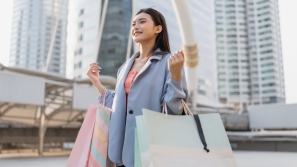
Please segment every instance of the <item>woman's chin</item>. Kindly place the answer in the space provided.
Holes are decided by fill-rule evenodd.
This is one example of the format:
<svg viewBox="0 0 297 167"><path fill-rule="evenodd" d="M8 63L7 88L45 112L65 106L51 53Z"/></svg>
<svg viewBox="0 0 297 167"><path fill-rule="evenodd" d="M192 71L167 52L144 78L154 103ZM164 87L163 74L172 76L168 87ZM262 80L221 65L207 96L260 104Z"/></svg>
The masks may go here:
<svg viewBox="0 0 297 167"><path fill-rule="evenodd" d="M136 43L142 43L143 41L144 40L138 37L133 37L133 41Z"/></svg>

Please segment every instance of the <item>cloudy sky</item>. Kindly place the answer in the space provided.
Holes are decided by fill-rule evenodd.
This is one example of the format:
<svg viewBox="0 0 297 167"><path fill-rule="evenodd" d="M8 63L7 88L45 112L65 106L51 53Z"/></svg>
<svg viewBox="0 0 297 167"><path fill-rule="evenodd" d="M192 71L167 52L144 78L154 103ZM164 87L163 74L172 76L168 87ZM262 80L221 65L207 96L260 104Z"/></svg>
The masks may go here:
<svg viewBox="0 0 297 167"><path fill-rule="evenodd" d="M297 0L279 0L280 16L281 29L282 41L283 52L284 68L285 77L286 97L286 102L289 104L293 103L297 103L297 48L296 44L297 36L297 19L294 17L297 16ZM0 18L1 22L0 31L0 63L8 66L11 28L12 20L13 0L0 0Z"/></svg>

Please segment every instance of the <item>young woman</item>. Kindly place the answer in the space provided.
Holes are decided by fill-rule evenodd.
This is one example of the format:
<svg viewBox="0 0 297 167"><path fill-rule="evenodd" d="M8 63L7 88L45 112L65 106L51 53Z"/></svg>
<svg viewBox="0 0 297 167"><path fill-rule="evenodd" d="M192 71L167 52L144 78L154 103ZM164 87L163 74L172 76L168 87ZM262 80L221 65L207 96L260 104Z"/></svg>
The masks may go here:
<svg viewBox="0 0 297 167"><path fill-rule="evenodd" d="M183 109L181 101L182 99L186 100L187 96L187 90L185 77L183 68L184 58L182 51L178 51L171 55L167 28L164 16L159 12L151 8L146 8L140 10L135 16L133 21L131 34L134 41L139 44L139 52L137 52L118 69L117 84L114 92L105 89L103 85L100 83L98 71L100 72L100 68L97 63L92 63L87 73L88 76L101 95L98 99L101 104L105 96L106 102L106 106L112 108L113 111L110 122L109 141L108 154L110 159L119 166L134 167L134 130L136 126L135 116L142 115L142 108L149 109L160 113L165 102L167 105L169 114L182 114Z"/></svg>

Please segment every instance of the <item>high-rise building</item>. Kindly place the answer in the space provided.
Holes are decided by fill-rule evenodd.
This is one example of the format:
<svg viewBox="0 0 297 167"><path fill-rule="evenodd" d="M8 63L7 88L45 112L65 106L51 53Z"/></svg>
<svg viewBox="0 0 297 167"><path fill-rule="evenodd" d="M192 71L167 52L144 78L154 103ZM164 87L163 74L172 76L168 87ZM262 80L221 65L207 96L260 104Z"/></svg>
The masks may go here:
<svg viewBox="0 0 297 167"><path fill-rule="evenodd" d="M217 41L218 81L219 97L221 102L233 105L234 107L243 109L250 105L258 105L272 103L285 103L285 94L282 53L279 17L278 0L215 0L216 25Z"/></svg>
<svg viewBox="0 0 297 167"><path fill-rule="evenodd" d="M197 70L198 77L197 100L201 102L203 101L214 102L218 100L217 87L217 77L216 56L215 25L214 2L213 0L188 0L188 5L190 12L191 17L194 28L195 34L194 34L197 40L198 48L199 62ZM142 8L146 8L154 6L156 10L160 11L165 17L168 29L171 51L174 52L182 49L182 41L178 24L176 16L174 12L171 0L156 1L150 0L135 0L135 12ZM134 47L135 49L138 47Z"/></svg>
<svg viewBox="0 0 297 167"><path fill-rule="evenodd" d="M132 1L130 0L76 0L76 11L77 17L76 21L77 29L77 41L74 48L75 48L73 62L74 63L73 70L73 78L85 78L87 77L85 73L89 67L90 63L97 61L102 69L100 73L102 75L108 75L116 77L118 69L125 61L128 44L128 38L130 37L130 33L132 8ZM99 54L97 56L98 44L98 34L101 27L102 31L100 38ZM106 11L104 14L104 3L108 1ZM105 21L102 21L105 14Z"/></svg>
<svg viewBox="0 0 297 167"><path fill-rule="evenodd" d="M14 3L12 27L10 50L10 66L14 66L36 70L44 70L65 76L66 64L66 47L67 25L68 4L68 0L15 0ZM47 60L47 56L50 55L48 62Z"/></svg>

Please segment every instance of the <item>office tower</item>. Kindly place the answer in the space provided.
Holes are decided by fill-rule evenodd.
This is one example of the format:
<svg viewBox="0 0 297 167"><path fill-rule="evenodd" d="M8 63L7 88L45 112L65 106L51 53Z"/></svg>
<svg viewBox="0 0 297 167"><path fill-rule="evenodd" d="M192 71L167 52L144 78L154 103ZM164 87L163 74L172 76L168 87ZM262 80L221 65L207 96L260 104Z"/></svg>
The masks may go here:
<svg viewBox="0 0 297 167"><path fill-rule="evenodd" d="M279 17L278 0L215 0L216 25L217 37L218 82L219 96L221 102L229 104L239 109L244 109L249 105L255 105L273 103L285 103L285 94L282 53Z"/></svg>
<svg viewBox="0 0 297 167"><path fill-rule="evenodd" d="M195 32L196 40L197 38L198 46L199 62L197 70L198 75L197 102L207 104L211 106L218 100L217 87L216 47L215 34L215 23L214 4L214 0L205 0L201 1L193 0L188 0L188 4L190 11L191 17ZM182 42L180 32L175 13L174 12L171 0L158 1L146 0L135 0L134 4L135 4L134 12L136 12L140 9L149 7L156 6L155 9L161 12L165 17L168 29L171 51L174 52L182 49ZM136 47L133 48L137 49Z"/></svg>
<svg viewBox="0 0 297 167"><path fill-rule="evenodd" d="M76 6L77 21L76 19L77 31L76 36L77 36L74 53L73 64L73 78L85 78L87 77L85 73L89 67L90 63L97 61L102 69L100 73L102 75L108 75L116 77L118 69L125 61L128 44L128 39L130 36L130 32L132 8L132 0L76 0ZM98 38L100 40L99 54L97 56L98 44ZM104 10L104 3L107 1L106 13ZM98 37L100 27L102 32L99 38ZM105 14L105 21L102 21L104 17Z"/></svg>
<svg viewBox="0 0 297 167"><path fill-rule="evenodd" d="M10 66L12 66L42 71L46 71L59 74L64 76L66 68L66 48L67 26L68 0L15 0L14 3L12 27L10 50ZM48 59L46 58L50 55Z"/></svg>

